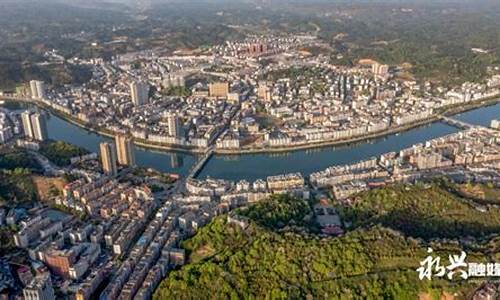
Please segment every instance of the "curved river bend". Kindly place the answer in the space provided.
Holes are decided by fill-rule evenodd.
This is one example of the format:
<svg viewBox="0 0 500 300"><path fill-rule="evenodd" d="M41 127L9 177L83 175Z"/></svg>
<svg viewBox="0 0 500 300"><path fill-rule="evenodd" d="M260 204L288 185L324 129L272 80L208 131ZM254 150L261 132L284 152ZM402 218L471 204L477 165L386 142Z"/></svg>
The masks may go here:
<svg viewBox="0 0 500 300"><path fill-rule="evenodd" d="M322 170L332 165L347 164L370 158L386 152L397 151L417 143L456 132L459 130L443 123L437 122L432 124L382 138L359 143L347 146L329 147L310 150L304 150L275 154L217 155L211 158L200 174L200 178L208 177L235 180L245 179L251 181L271 175L294 172L300 172L306 175L316 171ZM151 167L164 172L186 175L190 168L198 159L195 155L173 152L147 150L136 146L136 160L138 165L145 167ZM87 131L56 116L50 115L47 122L50 139L65 141L85 148L98 154L99 148L99 143L111 139ZM485 126L489 126L491 120L500 118L500 104L481 108L455 116L453 117L466 122Z"/></svg>

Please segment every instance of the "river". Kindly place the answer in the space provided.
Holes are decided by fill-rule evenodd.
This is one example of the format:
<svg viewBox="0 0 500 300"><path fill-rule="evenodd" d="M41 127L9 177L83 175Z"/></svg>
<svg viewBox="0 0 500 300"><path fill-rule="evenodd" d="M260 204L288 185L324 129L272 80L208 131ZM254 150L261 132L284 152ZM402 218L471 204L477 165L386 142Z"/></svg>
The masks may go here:
<svg viewBox="0 0 500 300"><path fill-rule="evenodd" d="M427 140L457 132L458 129L437 121L436 123L420 127L394 135L346 146L319 148L319 149L295 151L275 154L216 155L210 159L198 177L203 178L208 177L235 180L245 179L251 181L271 175L294 172L300 172L306 175L316 171L322 170L332 165L347 164L370 158L386 152L397 151ZM195 155L165 151L154 151L136 147L136 160L138 165L145 167L151 167L164 172L186 175L197 159ZM49 138L56 140L62 140L85 148L94 152L99 152L99 143L110 139L88 131L51 114L47 121ZM455 116L455 118L474 124L489 126L492 119L500 118L500 104L481 108Z"/></svg>

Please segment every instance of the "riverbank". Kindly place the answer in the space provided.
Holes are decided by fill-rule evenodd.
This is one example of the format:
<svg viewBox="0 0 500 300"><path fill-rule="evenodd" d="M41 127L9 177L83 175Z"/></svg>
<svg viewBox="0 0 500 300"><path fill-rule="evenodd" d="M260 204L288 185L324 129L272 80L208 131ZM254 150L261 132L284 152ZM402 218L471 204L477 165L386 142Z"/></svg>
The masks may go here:
<svg viewBox="0 0 500 300"><path fill-rule="evenodd" d="M108 130L101 129L97 129L76 118L75 117L62 112L51 107L42 102L30 99L17 98L7 97L0 97L0 99L6 103L10 102L14 103L19 102L34 105L38 107L48 111L52 114L70 123L80 127L90 132L94 133L110 138L114 139L117 134L113 132ZM150 142L134 139L134 145L146 149L157 150L170 151L182 153L193 154L200 154L205 152L205 149L188 147L184 147L164 145L157 144Z"/></svg>
<svg viewBox="0 0 500 300"><path fill-rule="evenodd" d="M216 149L214 154L227 155L255 154L270 153L277 153L297 151L318 148L337 146L342 146L354 143L363 142L378 138L381 138L389 135L401 133L442 120L441 115L447 116L451 116L455 115L479 108L495 105L500 103L500 99L498 95L493 98L486 99L473 103L461 106L454 106L451 108L443 108L442 113L438 113L429 118L401 126L390 128L389 129L363 136L350 138L351 139L326 141L276 148L263 148L241 149Z"/></svg>
<svg viewBox="0 0 500 300"><path fill-rule="evenodd" d="M422 126L439 121L441 118L437 116L406 125L378 132L363 136L350 138L351 139L325 141L314 143L303 144L285 147L267 148L239 149L235 150L227 149L220 149L215 151L216 154L231 155L251 154L266 153L277 153L297 151L318 148L337 146L342 146L354 143L365 142L373 139L380 138L393 134L400 133Z"/></svg>
<svg viewBox="0 0 500 300"><path fill-rule="evenodd" d="M216 149L214 153L220 155L233 155L254 154L277 153L290 152L318 148L322 148L336 146L340 146L367 141L411 130L412 129L437 122L442 119L442 115L447 116L451 116L479 108L494 105L500 103L499 94L494 97L475 101L471 103L442 108L429 118L404 125L365 135L342 140L333 140L309 143L276 148L264 148ZM115 133L101 129L97 129L74 117L57 110L49 106L42 102L30 99L7 97L0 97L1 100L16 102L21 102L35 105L52 113L60 118L91 132L114 139ZM205 149L201 148L183 147L152 143L145 140L134 139L134 144L142 148L163 151L171 151L180 153L195 154L205 153Z"/></svg>

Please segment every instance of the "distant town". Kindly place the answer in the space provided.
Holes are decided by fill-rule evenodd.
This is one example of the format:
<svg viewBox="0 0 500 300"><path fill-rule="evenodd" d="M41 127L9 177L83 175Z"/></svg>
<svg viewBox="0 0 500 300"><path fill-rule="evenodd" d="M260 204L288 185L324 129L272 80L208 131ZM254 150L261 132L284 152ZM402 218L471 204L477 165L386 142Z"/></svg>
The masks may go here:
<svg viewBox="0 0 500 300"><path fill-rule="evenodd" d="M47 90L45 82L33 81L13 94L3 95L29 99L53 110L76 123L109 135L123 134L129 136L139 145L165 149L178 149L203 153L209 150L221 153L243 153L265 151L280 151L343 143L396 132L439 119L441 113L452 107L457 108L498 96L500 92L500 75L494 75L484 83L466 83L453 89L446 89L429 82L421 84L411 80L402 80L398 75L404 71L400 66L390 66L368 59L361 60L356 67L333 66L326 55L311 53L300 49L329 47L313 36L303 35L248 38L242 41L230 41L198 53L178 51L172 56L159 56L153 50L117 56L110 63L99 59L85 60L71 59L70 63L90 66L94 72L91 81L83 86L68 86L55 90ZM54 51L46 54L49 63L65 59Z"/></svg>

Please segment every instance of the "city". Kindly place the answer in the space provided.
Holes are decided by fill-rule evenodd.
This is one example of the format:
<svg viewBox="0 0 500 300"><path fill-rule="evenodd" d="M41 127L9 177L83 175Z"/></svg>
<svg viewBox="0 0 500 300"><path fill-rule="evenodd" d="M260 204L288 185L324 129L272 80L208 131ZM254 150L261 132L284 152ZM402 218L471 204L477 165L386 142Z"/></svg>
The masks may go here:
<svg viewBox="0 0 500 300"><path fill-rule="evenodd" d="M291 32L277 30L214 42L194 49L154 47L114 54L111 58L63 56L56 47L43 53L41 65L62 64L69 68L86 68L90 75L85 83L53 84L37 78L19 82L14 89L0 89L0 236L2 243L0 261L0 299L95 299L330 298L351 298L355 283L341 291L335 284L344 285L342 280L389 273L385 287L398 280L402 286L416 280L414 261L433 246L444 254L464 249L483 259L496 258L500 185L500 64L490 63L483 79L450 85L436 80L419 80L409 75L405 64L392 64L368 55L349 65L337 63L344 55L334 53L333 45L320 34L321 28ZM289 160L287 168L263 164L254 158L250 170L263 170L250 177L212 177L205 172L217 157L226 158L237 174L240 170L230 161L253 155L278 155L320 148L347 147L348 163L327 160L307 171ZM496 299L498 284L489 278L465 283L452 295L451 283L437 283L438 298L447 299ZM439 125L448 131L356 157L357 142L367 147L381 140ZM411 299L431 299L431 289L420 285L405 298L407 290L375 293L377 283L359 283L371 291L360 298ZM171 168L165 172L160 161L144 164L143 153L169 153ZM70 124L85 134L54 139L61 124ZM493 119L483 114L474 120L465 120L464 114L490 110ZM308 242L313 249L343 253L338 256L306 252ZM287 282L284 266L289 258L290 275L299 276ZM475 55L487 55L487 50L472 48ZM191 155L193 159L184 166L183 155ZM263 279L280 274L271 284ZM265 260L273 256L270 272ZM386 241L375 250L376 240ZM369 270L357 263L376 266ZM238 277L242 269L250 276ZM349 261L360 254L359 262ZM86 141L88 135L100 137Z"/></svg>

